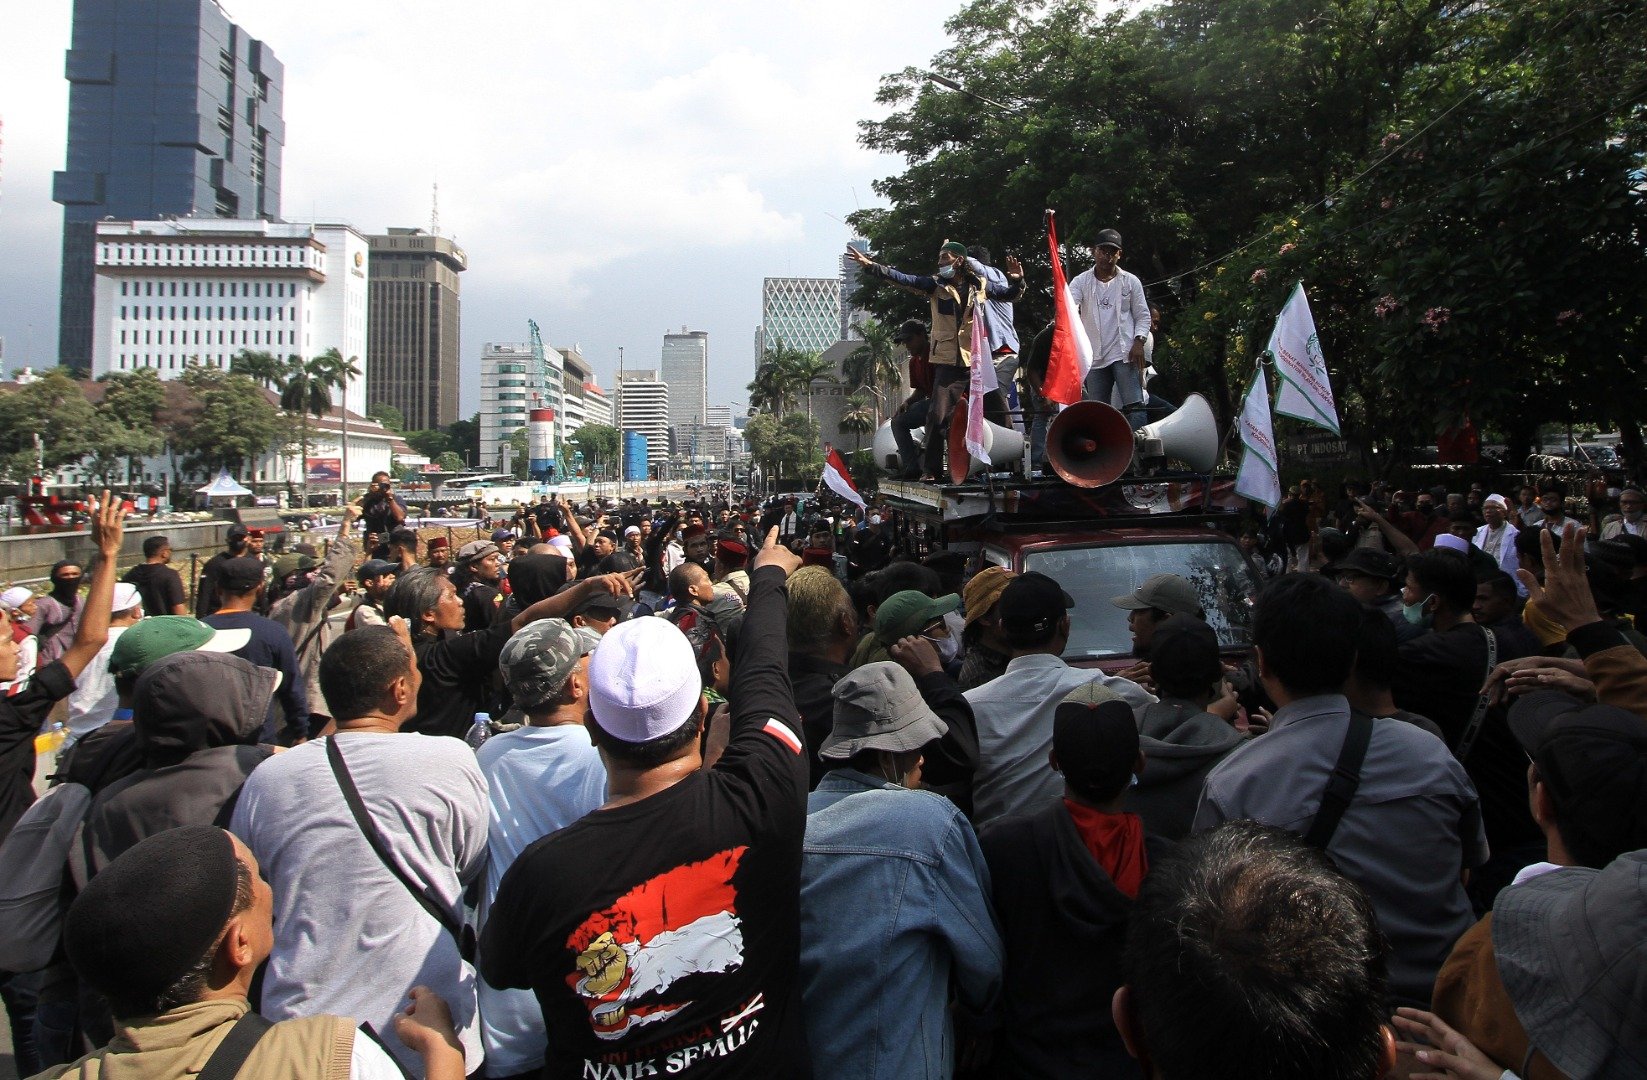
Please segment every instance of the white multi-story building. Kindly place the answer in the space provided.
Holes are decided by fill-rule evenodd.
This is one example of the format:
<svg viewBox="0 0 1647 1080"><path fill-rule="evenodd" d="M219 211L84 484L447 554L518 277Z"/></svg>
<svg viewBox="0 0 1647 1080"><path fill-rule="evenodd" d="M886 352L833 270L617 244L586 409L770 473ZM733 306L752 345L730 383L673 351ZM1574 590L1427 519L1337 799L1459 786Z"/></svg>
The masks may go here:
<svg viewBox="0 0 1647 1080"><path fill-rule="evenodd" d="M683 326L680 332L664 334L660 370L661 379L669 385L670 426L676 437L677 452L680 452L681 430L689 426L705 424L708 410L707 389L708 333L703 331L692 331Z"/></svg>
<svg viewBox="0 0 1647 1080"><path fill-rule="evenodd" d="M808 352L821 352L839 339L841 323L841 282L836 278L820 278L768 277L763 280L761 335L757 345L757 361L764 351L782 346Z"/></svg>
<svg viewBox="0 0 1647 1080"><path fill-rule="evenodd" d="M612 398L601 388L594 381L584 384L585 395L583 405L586 423L614 426L614 406Z"/></svg>
<svg viewBox="0 0 1647 1080"><path fill-rule="evenodd" d="M223 368L243 349L308 359L335 347L364 373L352 381L342 401L352 411L364 414L367 397L368 242L349 225L289 223L254 220L190 218L158 221L102 221L96 226L92 375L151 368L164 379L176 378L191 362Z"/></svg>
<svg viewBox="0 0 1647 1080"><path fill-rule="evenodd" d="M654 368L621 372L617 389L617 410L620 430L638 432L647 439L648 459L652 462L667 461L670 451L669 401L670 386L658 378L658 373Z"/></svg>
<svg viewBox="0 0 1647 1080"><path fill-rule="evenodd" d="M499 447L517 430L526 425L530 408L544 407L543 375L528 343L489 343L484 344L481 359L479 421L479 461L473 464L484 470L496 470L499 464Z"/></svg>

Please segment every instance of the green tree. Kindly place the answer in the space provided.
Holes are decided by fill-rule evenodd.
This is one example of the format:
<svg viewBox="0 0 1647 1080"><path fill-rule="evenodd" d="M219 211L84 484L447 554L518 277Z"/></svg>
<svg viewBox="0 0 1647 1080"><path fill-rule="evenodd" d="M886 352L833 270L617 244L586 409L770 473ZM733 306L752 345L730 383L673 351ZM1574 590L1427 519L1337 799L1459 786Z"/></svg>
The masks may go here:
<svg viewBox="0 0 1647 1080"><path fill-rule="evenodd" d="M442 454L452 449L452 439L446 432L437 428L405 433L404 438L410 448L417 453L427 457L432 461L438 458Z"/></svg>
<svg viewBox="0 0 1647 1080"><path fill-rule="evenodd" d="M529 464L529 456L530 446L528 432L524 426L515 430L509 437L509 443L513 449L511 457L511 469L514 479L524 481L530 479Z"/></svg>
<svg viewBox="0 0 1647 1080"><path fill-rule="evenodd" d="M288 356L280 399L281 408L297 418L301 460L301 506L309 506L308 459L310 440L310 417L320 417L329 413L332 407L332 390L339 385L336 363L329 354L305 360L299 356Z"/></svg>
<svg viewBox="0 0 1647 1080"><path fill-rule="evenodd" d="M367 415L380 421L385 428L398 433L403 431L405 424L404 415L397 407L385 402L379 402L368 406Z"/></svg>
<svg viewBox="0 0 1647 1080"><path fill-rule="evenodd" d="M149 367L130 372L116 372L102 377L102 398L96 408L98 420L91 461L92 472L106 485L131 482L136 459L159 453L165 442L160 425L160 416L166 404L166 390L156 371Z"/></svg>
<svg viewBox="0 0 1647 1080"><path fill-rule="evenodd" d="M840 417L839 426L841 431L853 434L854 438L853 452L861 449L863 436L874 432L876 426L874 414L869 410L867 397L861 394L854 394L848 400L849 409Z"/></svg>
<svg viewBox="0 0 1647 1080"><path fill-rule="evenodd" d="M789 361L788 376L797 394L804 396L807 419L811 420L814 384L825 379L832 379L835 374L835 367L817 352L797 352Z"/></svg>
<svg viewBox="0 0 1647 1080"><path fill-rule="evenodd" d="M892 341L893 329L875 319L867 319L859 326L864 342L842 362L843 381L848 385L873 389L876 403L874 420L877 426L883 414L895 409L903 378L898 345Z"/></svg>
<svg viewBox="0 0 1647 1080"><path fill-rule="evenodd" d="M458 454L465 462L478 462L480 439L479 413L466 420L456 420L446 429L450 442L450 449Z"/></svg>
<svg viewBox="0 0 1647 1080"><path fill-rule="evenodd" d="M445 451L437 456L435 463L442 472L451 473L460 473L467 467L461 456L452 451Z"/></svg>
<svg viewBox="0 0 1647 1080"><path fill-rule="evenodd" d="M0 474L19 483L35 473L36 464L35 435L39 435L44 468L49 472L80 460L93 451L100 434L99 418L79 384L60 369L53 368L10 393L0 394Z"/></svg>
<svg viewBox="0 0 1647 1080"><path fill-rule="evenodd" d="M762 413L750 419L745 431L752 456L769 476L777 478L804 474L807 469L818 467L822 459L819 428L815 421L800 413L790 413L780 417L769 413Z"/></svg>
<svg viewBox="0 0 1647 1080"><path fill-rule="evenodd" d="M283 390L289 364L270 352L242 349L230 358L230 369L245 375L264 388L279 391Z"/></svg>
<svg viewBox="0 0 1647 1080"><path fill-rule="evenodd" d="M190 365L181 376L190 396L186 405L171 418L171 444L174 455L183 454L185 466L212 472L222 469L237 471L268 453L285 454L292 445L292 426L289 418L271 404L261 388L247 375L200 365Z"/></svg>
<svg viewBox="0 0 1647 1080"><path fill-rule="evenodd" d="M596 477L598 468L603 464L615 470L618 458L620 435L615 427L602 424L585 424L572 433L570 440L578 452L582 454L585 467L590 477Z"/></svg>

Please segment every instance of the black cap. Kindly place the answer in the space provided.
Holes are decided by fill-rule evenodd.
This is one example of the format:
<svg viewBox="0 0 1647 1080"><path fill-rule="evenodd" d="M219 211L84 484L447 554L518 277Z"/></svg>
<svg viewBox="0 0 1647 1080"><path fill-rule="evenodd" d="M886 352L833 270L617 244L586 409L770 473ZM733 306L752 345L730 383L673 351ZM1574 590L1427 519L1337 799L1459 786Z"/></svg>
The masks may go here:
<svg viewBox="0 0 1647 1080"><path fill-rule="evenodd" d="M901 324L893 333L891 340L896 343L903 343L915 337L925 337L929 333L926 324L919 320L911 319Z"/></svg>
<svg viewBox="0 0 1647 1080"><path fill-rule="evenodd" d="M1112 799L1126 785L1135 764L1141 744L1134 713L1130 705L1105 688L1090 684L1075 688L1055 708L1052 742L1059 769L1070 786L1090 799Z"/></svg>
<svg viewBox="0 0 1647 1080"><path fill-rule="evenodd" d="M1357 547L1352 549L1340 559L1324 568L1322 572L1330 577L1344 571L1373 578L1394 581L1399 577L1399 561L1386 553L1370 547Z"/></svg>
<svg viewBox="0 0 1647 1080"><path fill-rule="evenodd" d="M122 853L90 881L71 904L64 926L64 946L69 959L83 983L113 1000L120 1018L131 1014L118 1011L122 1003L154 1001L211 950L234 911L238 889L238 859L228 832L209 826L183 826L152 835Z"/></svg>
<svg viewBox="0 0 1647 1080"><path fill-rule="evenodd" d="M1093 243L1093 247L1113 246L1119 250L1123 248L1121 233L1113 229L1104 229L1098 233Z"/></svg>
<svg viewBox="0 0 1647 1080"><path fill-rule="evenodd" d="M229 592L240 593L250 589L264 581L264 565L261 560L248 556L225 560L220 566L216 576L220 586Z"/></svg>
<svg viewBox="0 0 1647 1080"><path fill-rule="evenodd" d="M1556 804L1559 817L1573 834L1563 838L1581 850L1606 852L1608 860L1623 852L1647 847L1647 730L1638 716L1618 706L1600 704L1586 705L1566 693L1550 690L1530 692L1516 701L1507 718L1513 734L1534 761Z"/></svg>
<svg viewBox="0 0 1647 1080"><path fill-rule="evenodd" d="M1032 571L1021 575L1007 584L998 602L999 617L1003 630L1010 635L1036 636L1045 633L1061 619L1066 611L1074 606L1074 601L1053 579L1042 573Z"/></svg>
<svg viewBox="0 0 1647 1080"><path fill-rule="evenodd" d="M1200 694L1223 677L1223 671L1216 632L1203 620L1184 615L1174 615L1156 627L1150 642L1149 654L1151 674L1158 685Z"/></svg>
<svg viewBox="0 0 1647 1080"><path fill-rule="evenodd" d="M362 563L357 573L357 578L362 581L370 579L380 578L385 575L398 576L400 569L400 563L377 559L369 559Z"/></svg>
<svg viewBox="0 0 1647 1080"><path fill-rule="evenodd" d="M229 526L226 532L226 540L231 544L244 539L248 536L248 531L247 527L239 523L234 523Z"/></svg>
<svg viewBox="0 0 1647 1080"><path fill-rule="evenodd" d="M631 597L602 590L592 593L572 609L570 615L587 615L596 611L614 611L620 620L627 619L634 610L635 602Z"/></svg>

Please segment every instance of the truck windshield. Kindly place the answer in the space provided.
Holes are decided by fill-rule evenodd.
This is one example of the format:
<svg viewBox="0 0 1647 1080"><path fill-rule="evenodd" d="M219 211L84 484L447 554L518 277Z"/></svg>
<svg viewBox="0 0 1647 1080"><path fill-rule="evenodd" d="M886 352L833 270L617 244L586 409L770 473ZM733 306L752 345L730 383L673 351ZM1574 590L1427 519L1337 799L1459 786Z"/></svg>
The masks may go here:
<svg viewBox="0 0 1647 1080"><path fill-rule="evenodd" d="M1133 649L1125 610L1112 605L1112 598L1130 593L1148 577L1160 573L1175 573L1191 581L1199 595L1209 624L1216 631L1221 647L1250 646L1250 624L1257 583L1234 542L1202 541L1056 548L1025 553L1025 570L1041 572L1057 580L1075 601L1071 616L1071 634L1064 656L1073 659L1098 659L1127 654Z"/></svg>

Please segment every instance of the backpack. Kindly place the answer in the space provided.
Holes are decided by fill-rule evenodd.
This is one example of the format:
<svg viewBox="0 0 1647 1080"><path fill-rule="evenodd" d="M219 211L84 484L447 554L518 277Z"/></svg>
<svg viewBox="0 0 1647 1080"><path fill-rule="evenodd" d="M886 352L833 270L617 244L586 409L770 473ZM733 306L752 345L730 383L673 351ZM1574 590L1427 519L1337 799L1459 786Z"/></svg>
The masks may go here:
<svg viewBox="0 0 1647 1080"><path fill-rule="evenodd" d="M29 808L0 847L0 971L34 972L50 965L60 943L67 906L64 902L69 857L92 802L92 790L80 783L66 783L53 787Z"/></svg>
<svg viewBox="0 0 1647 1080"><path fill-rule="evenodd" d="M74 747L45 795L32 805L0 845L0 971L35 972L50 965L59 948L68 906L77 889L69 868L96 792L137 769L141 763L130 721L114 721L87 735Z"/></svg>

